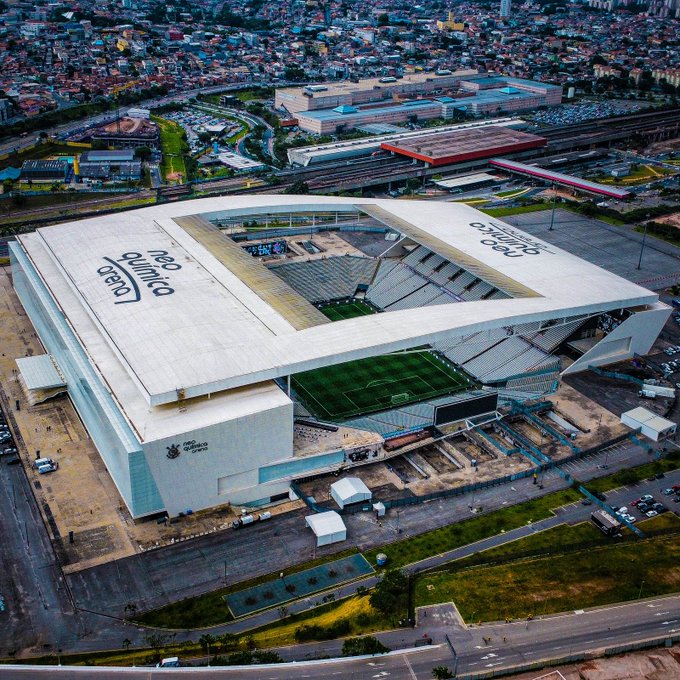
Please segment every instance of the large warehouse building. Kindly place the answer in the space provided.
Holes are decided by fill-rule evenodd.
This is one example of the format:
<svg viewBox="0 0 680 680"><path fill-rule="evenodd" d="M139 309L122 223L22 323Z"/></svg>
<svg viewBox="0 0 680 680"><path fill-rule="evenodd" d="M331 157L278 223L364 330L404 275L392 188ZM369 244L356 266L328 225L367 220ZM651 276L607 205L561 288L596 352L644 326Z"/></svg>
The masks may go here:
<svg viewBox="0 0 680 680"><path fill-rule="evenodd" d="M368 413L385 408L383 421L402 403L412 403L424 425L442 421L460 394L494 395L561 370L554 349L571 338L591 338L586 351L565 370L576 371L648 352L670 312L656 295L469 207L453 204L294 196L239 196L182 202L47 227L19 237L10 247L14 287L133 518L166 512L170 515L226 504L266 504L288 496L291 479L366 461L365 451L297 451L294 446L294 419L300 415L370 431ZM225 221L278 215L277 224L305 215L307 237L317 229L337 230L338 214L363 220L384 250L381 255L307 258L287 264L279 241L244 249L234 233L219 229ZM431 383L398 373L378 382L382 397L371 400L373 388L336 390L314 377L343 363L339 378L369 369L381 362L388 371L401 356L411 366L425 366ZM354 297L365 310L355 319L324 313L325 305ZM277 267L268 267L259 256L278 253ZM321 396L324 388L338 402L332 405Z"/></svg>

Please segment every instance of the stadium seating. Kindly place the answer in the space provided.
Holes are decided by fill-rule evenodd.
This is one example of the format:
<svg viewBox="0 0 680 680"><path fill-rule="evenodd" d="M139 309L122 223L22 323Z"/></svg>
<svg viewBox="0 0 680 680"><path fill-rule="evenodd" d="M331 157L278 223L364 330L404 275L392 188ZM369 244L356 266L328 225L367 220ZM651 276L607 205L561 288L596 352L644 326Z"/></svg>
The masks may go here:
<svg viewBox="0 0 680 680"><path fill-rule="evenodd" d="M336 299L342 299L354 296L359 285L367 285L372 281L377 265L376 260L368 258L349 256L341 256L328 258L271 265L270 269L310 302L315 303Z"/></svg>

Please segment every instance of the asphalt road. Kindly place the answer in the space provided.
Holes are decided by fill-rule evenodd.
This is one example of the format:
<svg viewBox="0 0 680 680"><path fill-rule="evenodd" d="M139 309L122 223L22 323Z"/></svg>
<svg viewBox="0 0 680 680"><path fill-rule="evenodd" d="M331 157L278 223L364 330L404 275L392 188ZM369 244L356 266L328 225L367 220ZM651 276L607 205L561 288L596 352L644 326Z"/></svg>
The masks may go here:
<svg viewBox="0 0 680 680"><path fill-rule="evenodd" d="M369 658L337 659L256 667L171 669L131 668L102 669L88 668L4 666L0 673L5 680L36 678L79 679L93 677L102 679L183 678L192 673L208 678L275 680L327 680L331 677L359 680L386 678L393 680L424 680L432 677L431 671L434 666L444 665L453 670L455 663L453 653L444 636L448 637L458 656L457 674L489 671L520 664L604 649L639 640L668 638L680 634L680 595L605 608L574 612L532 621L523 621L468 628L451 616L438 617L436 608L431 608L424 620L432 624L426 632L434 641L433 646L394 652L388 655ZM396 643L399 635L407 644L415 638L415 633L406 638L401 631L393 634Z"/></svg>

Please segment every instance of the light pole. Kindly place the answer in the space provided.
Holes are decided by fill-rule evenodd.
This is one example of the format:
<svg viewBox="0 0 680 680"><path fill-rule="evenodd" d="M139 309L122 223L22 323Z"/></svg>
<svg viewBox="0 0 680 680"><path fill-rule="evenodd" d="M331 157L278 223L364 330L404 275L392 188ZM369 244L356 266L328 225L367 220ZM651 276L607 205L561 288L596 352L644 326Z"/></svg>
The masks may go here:
<svg viewBox="0 0 680 680"><path fill-rule="evenodd" d="M643 586L645 582L644 579L641 582L640 588L639 591L637 600L641 598L641 594Z"/></svg>
<svg viewBox="0 0 680 680"><path fill-rule="evenodd" d="M648 228L649 214L646 215L643 235L637 268L639 270L641 269L641 265L643 254L644 249L646 241L647 232Z"/></svg>
<svg viewBox="0 0 680 680"><path fill-rule="evenodd" d="M552 184L553 194L550 225L548 231L554 231L555 204L556 206L556 186L554 183Z"/></svg>

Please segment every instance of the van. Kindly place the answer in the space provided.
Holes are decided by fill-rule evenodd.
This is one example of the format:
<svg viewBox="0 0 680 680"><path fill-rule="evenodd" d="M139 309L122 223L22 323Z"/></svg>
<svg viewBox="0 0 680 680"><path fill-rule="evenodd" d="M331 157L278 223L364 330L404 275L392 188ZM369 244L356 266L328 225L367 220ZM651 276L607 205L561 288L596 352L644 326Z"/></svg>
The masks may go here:
<svg viewBox="0 0 680 680"><path fill-rule="evenodd" d="M55 464L54 460L50 458L39 458L33 461L33 467L37 469L41 466L46 465L50 465Z"/></svg>
<svg viewBox="0 0 680 680"><path fill-rule="evenodd" d="M179 657L170 657L162 659L160 663L158 663L156 667L160 668L175 667L180 667Z"/></svg>
<svg viewBox="0 0 680 680"><path fill-rule="evenodd" d="M40 465L37 469L38 473L41 474L45 474L53 472L57 470L57 465L53 463L47 463L49 464Z"/></svg>

